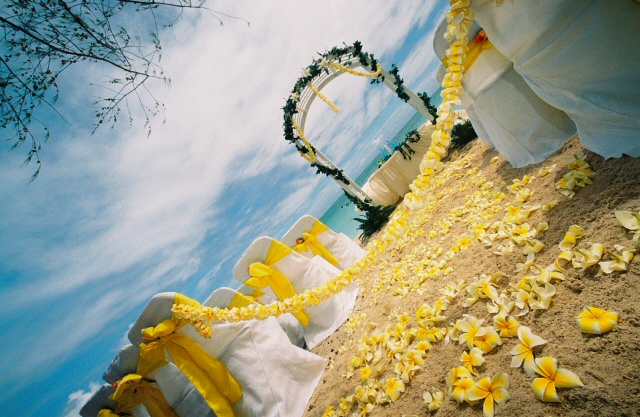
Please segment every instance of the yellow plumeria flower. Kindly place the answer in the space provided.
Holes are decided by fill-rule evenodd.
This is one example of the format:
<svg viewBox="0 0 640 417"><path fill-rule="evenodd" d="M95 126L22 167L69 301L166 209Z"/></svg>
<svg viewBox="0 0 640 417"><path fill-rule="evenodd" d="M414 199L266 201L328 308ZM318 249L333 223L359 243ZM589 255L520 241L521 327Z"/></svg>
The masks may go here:
<svg viewBox="0 0 640 417"><path fill-rule="evenodd" d="M392 377L393 378L389 378L385 384L385 392L389 398L393 401L397 401L401 393L405 392L405 385L403 381Z"/></svg>
<svg viewBox="0 0 640 417"><path fill-rule="evenodd" d="M543 377L534 379L532 386L535 398L544 402L560 402L555 388L569 388L580 387L584 385L578 376L571 371L561 368L557 368L557 359L550 357L535 358L536 368L536 372Z"/></svg>
<svg viewBox="0 0 640 417"><path fill-rule="evenodd" d="M569 227L569 231L565 235L562 241L559 245L560 249L564 251L571 249L577 244L578 240L584 237L584 232L580 226L573 225Z"/></svg>
<svg viewBox="0 0 640 417"><path fill-rule="evenodd" d="M484 417L493 417L495 412L494 403L503 404L511 398L508 392L509 384L508 375L502 372L495 374L489 381L489 378L484 378L480 380L471 388L465 393L470 401L478 401L484 399L483 408Z"/></svg>
<svg viewBox="0 0 640 417"><path fill-rule="evenodd" d="M351 396L341 398L340 402L336 411L337 416L347 416L350 411L353 405L353 395L349 395Z"/></svg>
<svg viewBox="0 0 640 417"><path fill-rule="evenodd" d="M428 329L428 337L429 341L433 343L441 341L447 333L447 329L445 328L439 328L436 327Z"/></svg>
<svg viewBox="0 0 640 417"><path fill-rule="evenodd" d="M474 317L469 315L465 315L465 319L457 320L456 325L461 331L462 333L459 338L459 343L462 344L466 342L469 349L473 348L473 342L475 337L483 336L486 332L486 328L481 326L484 320L479 320Z"/></svg>
<svg viewBox="0 0 640 417"><path fill-rule="evenodd" d="M449 393L451 394L453 388L453 384L458 380L462 378L467 378L471 379L472 377L471 373L467 368L463 366L459 366L450 370L447 375L446 380L446 385L449 389Z"/></svg>
<svg viewBox="0 0 640 417"><path fill-rule="evenodd" d="M361 380L362 382L366 382L372 375L372 369L368 366L366 366L362 368L360 372Z"/></svg>
<svg viewBox="0 0 640 417"><path fill-rule="evenodd" d="M503 313L494 316L494 326L500 333L500 337L512 337L517 336L517 331L520 326L519 322Z"/></svg>
<svg viewBox="0 0 640 417"><path fill-rule="evenodd" d="M485 333L474 338L473 342L474 346L478 347L485 353L487 353L494 349L498 345L502 345L502 341L500 337L496 331L492 328L486 328Z"/></svg>
<svg viewBox="0 0 640 417"><path fill-rule="evenodd" d="M533 354L533 348L547 343L547 341L536 335L531 332L531 329L525 326L520 326L518 329L518 337L521 343L516 346L510 351L513 356L512 359L511 367L517 368L523 365L526 374L532 378L535 374L535 362Z"/></svg>
<svg viewBox="0 0 640 417"><path fill-rule="evenodd" d="M471 374L476 374L474 367L479 367L485 362L485 358L483 356L483 351L477 347L473 347L468 354L465 350L461 355L460 361L462 362L462 365L467 368Z"/></svg>
<svg viewBox="0 0 640 417"><path fill-rule="evenodd" d="M600 260L604 252L604 246L598 243L594 243L589 250L575 249L572 260L572 265L576 268L584 269L597 264Z"/></svg>
<svg viewBox="0 0 640 417"><path fill-rule="evenodd" d="M453 383L453 388L451 392L451 396L456 402L461 403L465 401L471 406L477 404L477 401L472 401L468 399L467 394L468 390L473 387L475 383L472 379L465 377L459 379Z"/></svg>
<svg viewBox="0 0 640 417"><path fill-rule="evenodd" d="M439 410L444 400L444 393L432 387L432 391L425 391L423 395L424 404L429 410L431 412Z"/></svg>
<svg viewBox="0 0 640 417"><path fill-rule="evenodd" d="M337 417L336 411L335 410L333 406L329 406L325 411L323 414L323 417Z"/></svg>
<svg viewBox="0 0 640 417"><path fill-rule="evenodd" d="M544 204L541 206L541 210L544 212L548 212L550 211L559 204L559 201L557 200L552 200L552 201L546 204Z"/></svg>
<svg viewBox="0 0 640 417"><path fill-rule="evenodd" d="M540 168L539 172L539 176L542 177L546 176L547 175L555 169L557 165L555 164L552 165L547 167L544 167Z"/></svg>
<svg viewBox="0 0 640 417"><path fill-rule="evenodd" d="M577 317L577 321L580 327L581 332L589 334L600 334L605 333L613 329L618 324L618 314L615 312L606 311L600 308L587 306Z"/></svg>
<svg viewBox="0 0 640 417"><path fill-rule="evenodd" d="M627 229L635 232L632 239L636 245L640 245L640 213L635 213L628 211L615 211L616 217L621 225Z"/></svg>
<svg viewBox="0 0 640 417"><path fill-rule="evenodd" d="M573 252L569 250L566 250L561 252L554 263L554 266L557 271L561 272L565 272L567 271L565 267L567 265L572 261L573 257Z"/></svg>
<svg viewBox="0 0 640 417"><path fill-rule="evenodd" d="M607 274L611 274L615 271L623 271L627 270L628 263L632 260L634 256L633 251L624 249L624 247L618 246L615 248L620 252L620 255L610 252L609 251L609 255L614 259L610 261L603 261L598 263L603 273Z"/></svg>

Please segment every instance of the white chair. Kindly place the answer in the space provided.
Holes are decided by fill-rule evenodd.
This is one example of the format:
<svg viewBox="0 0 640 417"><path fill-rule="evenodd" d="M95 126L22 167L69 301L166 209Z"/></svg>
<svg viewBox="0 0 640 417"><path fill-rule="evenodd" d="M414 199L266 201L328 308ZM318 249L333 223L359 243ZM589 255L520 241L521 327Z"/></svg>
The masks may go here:
<svg viewBox="0 0 640 417"><path fill-rule="evenodd" d="M513 63L506 59L495 47L481 52L477 59L467 68L463 78L463 92L461 96L461 103L467 112L479 136L487 139L507 161L516 168L540 162L563 146L576 132L575 124L564 112L553 107L537 96L513 67ZM450 43L443 38L448 23L443 19L436 30L434 37L434 49L437 56L443 59ZM481 29L475 21L470 30L469 38L473 39ZM438 77L444 77L444 68L439 70Z"/></svg>
<svg viewBox="0 0 640 417"><path fill-rule="evenodd" d="M493 1L473 0L471 6L476 20L485 30L490 40L506 58L514 63L514 67L536 94L551 105L566 112L575 122L580 139L584 147L606 158L619 157L624 153L635 157L640 156L640 59L640 6L631 0L582 0L568 1L548 0L526 1L506 1L497 6Z"/></svg>
<svg viewBox="0 0 640 417"><path fill-rule="evenodd" d="M276 317L277 322L288 337L291 343L295 346L302 348L306 348L306 343L304 337L304 328L300 322L290 314L284 314ZM243 284L236 291L240 293L249 296L254 296L255 290ZM264 304L268 304L276 300L264 296L258 301Z"/></svg>
<svg viewBox="0 0 640 417"><path fill-rule="evenodd" d="M337 233L323 224L317 219L310 215L304 215L285 233L281 240L286 245L293 248L297 244L296 240L303 237L303 233L310 233L315 226L325 230L319 233L315 234L315 238L329 251L338 262L336 266L338 269L343 270L351 266L358 260L366 255L366 252L355 242L343 233ZM310 250L301 253L311 259L315 254ZM409 179L407 184L410 184L416 177ZM418 165L419 159L415 158ZM416 176L419 172L419 168L417 169Z"/></svg>
<svg viewBox="0 0 640 417"><path fill-rule="evenodd" d="M240 323L242 330L230 343L219 359L224 362L241 384L243 389L243 398L239 403L240 407L255 410L248 415L263 416L276 416L285 417L302 415L323 373L328 361L321 357L291 344L288 337L275 319L272 317L265 320L252 320ZM210 307L228 308L236 292L229 288L219 288L202 305ZM217 324L213 324L213 338L216 338ZM259 381L255 378L257 372L261 373Z"/></svg>
<svg viewBox="0 0 640 417"><path fill-rule="evenodd" d="M90 398L83 406L80 410L79 413L81 417L97 417L99 412L102 410L109 410L115 413L118 403L109 398L114 391L112 385L108 384L103 384ZM150 417L143 405L138 405L128 412L132 414L135 417Z"/></svg>
<svg viewBox="0 0 640 417"><path fill-rule="evenodd" d="M180 417L200 416L205 417L215 417L216 415L186 376L171 362L150 373L144 377L155 381L170 407ZM128 374L137 373L139 360L139 347L130 344L123 347L103 375L103 379L111 385Z"/></svg>
<svg viewBox="0 0 640 417"><path fill-rule="evenodd" d="M319 256L309 258L293 251L281 242L269 237L260 237L253 242L241 257L234 267L233 272L234 279L244 284L250 279L249 270L252 264L265 262L269 253L273 251L272 245L288 251L286 256L273 264L267 266L274 269L283 275L290 283L295 293L301 293L308 289L312 289L322 285L330 279L338 275L340 271ZM355 305L358 288L353 282L349 287L319 304L305 308L304 312L309 318L308 324L303 328L305 340L308 348L312 349L321 341L332 334L348 317ZM259 299L266 304L278 298L271 288L267 287L261 290L265 294Z"/></svg>
<svg viewBox="0 0 640 417"><path fill-rule="evenodd" d="M188 336L211 356L223 363L239 384L242 390L242 396L232 407L236 417L285 417L302 414L299 403L304 400L295 397L284 402L280 400L282 392L274 393L273 378L282 378L277 383L295 393L289 383L296 385L303 381L307 384L317 384L326 364L326 360L292 345L275 320L271 318L264 321L255 321L235 323L220 322L212 324L213 334L210 339L204 339L189 323L175 332ZM176 299L176 293L160 293L151 299L129 332L128 336L132 343L142 343L142 329L156 325L172 317L171 309ZM214 294L208 302L213 304L219 297ZM276 356L279 351L284 356ZM301 368L306 370L300 375ZM293 354L291 349L297 349Z"/></svg>

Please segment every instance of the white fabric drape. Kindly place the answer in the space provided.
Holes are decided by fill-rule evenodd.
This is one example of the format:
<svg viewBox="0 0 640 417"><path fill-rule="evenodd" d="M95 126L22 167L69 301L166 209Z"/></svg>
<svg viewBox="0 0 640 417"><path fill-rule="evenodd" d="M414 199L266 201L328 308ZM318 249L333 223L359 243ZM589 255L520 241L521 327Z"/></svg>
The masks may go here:
<svg viewBox="0 0 640 417"><path fill-rule="evenodd" d="M513 167L520 167L543 161L546 157L560 149L576 132L575 124L565 113L551 106L536 95L519 74L514 71L513 64L495 48L482 51L477 59L466 71L463 78L464 89L461 98L461 103L466 110L479 136L494 147ZM434 49L439 58L444 58L449 44L442 36L446 30L446 21L442 21L436 30L434 41ZM475 22L470 31L470 37L474 36L481 28ZM438 72L439 82L444 75L444 66Z"/></svg>
<svg viewBox="0 0 640 417"><path fill-rule="evenodd" d="M575 123L583 146L605 158L618 157L625 153L632 156L640 156L640 59L640 7L630 0L581 0L569 1L547 0L525 1L506 1L499 5L492 1L474 0L472 6L476 21L482 26L497 49L514 63L514 69L521 75L532 90L547 103L567 113Z"/></svg>
<svg viewBox="0 0 640 417"><path fill-rule="evenodd" d="M426 123L419 129L420 141L408 145L415 151L410 160L404 158L399 152L395 152L376 172L372 174L362 188L369 197L375 202L380 205L390 205L397 204L400 198L407 194L410 190L409 185L413 182L420 172L419 166L424 154L429 150L431 137L430 136L434 129L433 125Z"/></svg>
<svg viewBox="0 0 640 417"><path fill-rule="evenodd" d="M287 336L273 317L263 320L253 320L242 323L244 329L233 341L219 359L223 361L239 382L250 378L262 367L267 385L254 384L250 386L242 384L244 398L240 400L240 407L255 409L252 413L242 415L263 416L278 416L285 417L302 415L323 373L328 361L321 357L291 344ZM211 307L227 308L235 292L229 288L219 288L202 304ZM252 389L256 391L253 397L267 403L258 405L253 401L249 405L249 396L245 390ZM215 324L213 338L216 334Z"/></svg>

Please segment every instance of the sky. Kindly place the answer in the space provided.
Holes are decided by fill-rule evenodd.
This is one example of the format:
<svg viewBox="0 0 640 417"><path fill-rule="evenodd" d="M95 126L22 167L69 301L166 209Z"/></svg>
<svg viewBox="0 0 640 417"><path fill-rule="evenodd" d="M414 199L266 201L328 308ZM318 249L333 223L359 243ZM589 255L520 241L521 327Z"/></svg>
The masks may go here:
<svg viewBox="0 0 640 417"><path fill-rule="evenodd" d="M62 79L58 110L65 118L47 118L53 137L43 146L41 175L33 182L28 182L35 166L22 164L27 149L20 148L0 154L3 173L0 180L0 295L2 301L0 381L0 416L77 416L81 406L101 384L101 375L125 341L126 332L153 294L175 290L202 301L219 286L239 286L231 277L232 266L254 239L265 234L278 238L303 214L322 215L341 194L339 187L325 176L317 175L282 136L282 109L296 80L319 52L359 40L388 69L395 62L406 85L415 92L433 92L437 86L434 76L438 63L432 50L433 31L446 10L447 2L405 0L401 2L328 0L321 3L304 0L269 2L242 0L215 3L216 9L251 22L224 18L224 27L208 14L186 16L161 34L163 56L161 64L171 77L171 85L149 84L153 92L166 106L166 114L152 121L152 134L148 137L142 119L100 130L91 137L91 104L98 92L93 84L103 73L90 67L74 68ZM341 110L337 114L317 99L308 114L305 135L354 179L377 154L380 143L389 139L416 113L387 88L347 74L330 83L323 91Z"/></svg>

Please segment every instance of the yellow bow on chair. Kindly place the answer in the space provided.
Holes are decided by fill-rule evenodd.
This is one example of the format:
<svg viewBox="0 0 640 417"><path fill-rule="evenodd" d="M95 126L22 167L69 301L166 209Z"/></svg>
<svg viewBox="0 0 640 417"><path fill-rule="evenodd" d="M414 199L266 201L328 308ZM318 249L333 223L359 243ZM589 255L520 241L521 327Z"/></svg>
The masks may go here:
<svg viewBox="0 0 640 417"><path fill-rule="evenodd" d="M178 417L170 407L160 389L153 386L140 375L136 374L129 374L120 380L115 391L109 398L119 403L114 413L109 411L98 415L101 416L116 416L120 413L128 411L140 404L143 404L151 417Z"/></svg>
<svg viewBox="0 0 640 417"><path fill-rule="evenodd" d="M246 295L238 291L236 291L232 300L228 307L229 309L239 307L244 307L249 305L254 302L262 304L257 298L265 294L260 291L256 290L252 295Z"/></svg>
<svg viewBox="0 0 640 417"><path fill-rule="evenodd" d="M168 361L165 356L164 348L169 353L175 364L188 378L202 395L207 403L219 417L235 417L232 407L242 396L242 390L239 384L223 363L212 357L201 347L188 336L175 332L189 321L172 318L166 320L154 327L142 329L143 338L150 342L141 344L138 371L148 373L165 365ZM175 294L174 303L195 306L199 306L198 302L180 294Z"/></svg>
<svg viewBox="0 0 640 417"><path fill-rule="evenodd" d="M330 229L323 223L317 220L312 228L309 232L303 232L303 242L292 247L293 250L299 253L310 251L315 255L319 255L335 266L339 265L339 261L331 253L318 239L318 235Z"/></svg>
<svg viewBox="0 0 640 417"><path fill-rule="evenodd" d="M274 264L290 254L292 250L281 242L274 240L273 239L264 262L257 262L250 264L249 271L250 278L245 281L245 285L255 290L260 290L267 287L270 287L279 300L284 300L292 297L296 295L295 290L289 280L281 273L270 266ZM303 310L295 312L291 314L306 327L309 322L309 317Z"/></svg>

